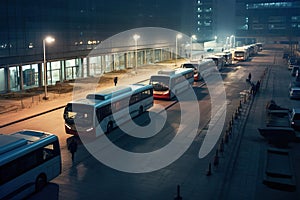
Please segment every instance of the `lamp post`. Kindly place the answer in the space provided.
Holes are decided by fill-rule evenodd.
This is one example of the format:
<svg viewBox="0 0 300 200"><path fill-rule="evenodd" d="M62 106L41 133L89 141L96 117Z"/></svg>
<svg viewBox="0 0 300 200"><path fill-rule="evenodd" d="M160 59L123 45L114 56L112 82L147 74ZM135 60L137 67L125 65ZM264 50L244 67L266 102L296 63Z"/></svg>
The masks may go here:
<svg viewBox="0 0 300 200"><path fill-rule="evenodd" d="M56 40L52 37L49 36L43 39L43 54L44 70L44 88L45 96L43 98L44 100L48 100L49 98L47 92L47 69L46 54L46 43L51 43L55 41Z"/></svg>
<svg viewBox="0 0 300 200"><path fill-rule="evenodd" d="M178 48L177 45L178 47L177 42L178 44L177 40L182 38L182 35L181 34L177 34L176 37L176 39L175 52L176 50L175 55L175 66L177 66L177 60Z"/></svg>
<svg viewBox="0 0 300 200"><path fill-rule="evenodd" d="M135 73L137 73L137 42L139 38L140 40L140 35L135 34L134 33L133 38L135 42Z"/></svg>
<svg viewBox="0 0 300 200"><path fill-rule="evenodd" d="M196 35L192 35L190 39L190 60L192 60L192 52L193 44L192 46L193 40L194 40L198 39L196 37Z"/></svg>

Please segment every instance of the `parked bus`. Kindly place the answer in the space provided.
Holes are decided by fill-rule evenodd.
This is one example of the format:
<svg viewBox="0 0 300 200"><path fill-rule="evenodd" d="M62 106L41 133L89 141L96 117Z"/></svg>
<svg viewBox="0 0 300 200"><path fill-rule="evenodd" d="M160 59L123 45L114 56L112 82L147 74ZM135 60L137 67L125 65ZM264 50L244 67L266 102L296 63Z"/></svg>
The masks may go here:
<svg viewBox="0 0 300 200"><path fill-rule="evenodd" d="M181 65L181 68L188 68L193 69L194 73L194 81L198 81L201 80L201 76L198 70L199 67L197 63L185 63Z"/></svg>
<svg viewBox="0 0 300 200"><path fill-rule="evenodd" d="M50 181L56 177L61 173L61 157L58 136L48 133L29 130L24 130L8 135L0 134L0 199L22 199L35 191L39 191Z"/></svg>
<svg viewBox="0 0 300 200"><path fill-rule="evenodd" d="M248 54L247 50L242 48L237 48L239 49L235 49L233 55L233 59L237 61L246 61L248 58Z"/></svg>
<svg viewBox="0 0 300 200"><path fill-rule="evenodd" d="M232 65L232 53L229 51L223 51L225 52L221 52L214 55L223 57L224 63L224 65L229 66L227 65Z"/></svg>
<svg viewBox="0 0 300 200"><path fill-rule="evenodd" d="M150 79L150 83L153 87L153 95L155 99L172 99L173 97L187 89L189 86L189 84L193 84L194 80L194 69L179 68L175 70L165 70L159 71L157 75L152 75Z"/></svg>
<svg viewBox="0 0 300 200"><path fill-rule="evenodd" d="M153 87L149 85L135 84L124 86L118 86L98 92L100 93L88 94L86 98L73 101L67 104L64 111L65 128L66 134L78 135L78 133L84 134L88 134L92 136L98 136L104 133L109 133L119 124L121 124L141 114L153 106Z"/></svg>
<svg viewBox="0 0 300 200"><path fill-rule="evenodd" d="M211 59L215 62L215 66L216 65L218 70L221 70L224 66L224 58L222 56L216 55L213 55L205 57L205 59Z"/></svg>

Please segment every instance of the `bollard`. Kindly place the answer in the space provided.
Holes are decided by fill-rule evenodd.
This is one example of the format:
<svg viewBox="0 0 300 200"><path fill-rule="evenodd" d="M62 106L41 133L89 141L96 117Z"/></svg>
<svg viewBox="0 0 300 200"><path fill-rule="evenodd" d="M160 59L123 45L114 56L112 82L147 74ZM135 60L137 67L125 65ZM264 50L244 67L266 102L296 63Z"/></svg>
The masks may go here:
<svg viewBox="0 0 300 200"><path fill-rule="evenodd" d="M211 168L211 163L209 163L208 172L207 170L206 176L208 176L212 175Z"/></svg>
<svg viewBox="0 0 300 200"><path fill-rule="evenodd" d="M221 142L219 145L219 150L222 154L224 151L224 141L222 137Z"/></svg>
<svg viewBox="0 0 300 200"><path fill-rule="evenodd" d="M213 163L215 167L218 167L219 163L219 159L218 150L217 148L216 153L214 157L214 162Z"/></svg>
<svg viewBox="0 0 300 200"><path fill-rule="evenodd" d="M177 194L174 199L175 200L182 200L182 197L180 195L180 185L177 185Z"/></svg>

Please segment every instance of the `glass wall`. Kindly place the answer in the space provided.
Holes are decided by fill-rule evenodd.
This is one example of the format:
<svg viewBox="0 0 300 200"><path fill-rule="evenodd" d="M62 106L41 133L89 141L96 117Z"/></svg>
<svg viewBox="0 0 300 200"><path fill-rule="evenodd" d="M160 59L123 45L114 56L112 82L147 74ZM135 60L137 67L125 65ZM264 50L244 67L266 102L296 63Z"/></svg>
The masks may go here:
<svg viewBox="0 0 300 200"><path fill-rule="evenodd" d="M10 88L8 88L12 91L19 91L20 89L20 80L19 67L17 66L15 67L10 67L9 69L10 73L9 71L10 77Z"/></svg>
<svg viewBox="0 0 300 200"><path fill-rule="evenodd" d="M61 61L57 61L55 62L51 62L51 84L53 85L57 83L55 82L60 82L61 80Z"/></svg>
<svg viewBox="0 0 300 200"><path fill-rule="evenodd" d="M100 75L102 74L101 63L101 56L96 56L98 57L90 57L89 60L90 62L89 63L90 75L94 76L95 75Z"/></svg>
<svg viewBox="0 0 300 200"><path fill-rule="evenodd" d="M6 81L5 76L5 69L4 68L0 68L0 93L7 91L6 90L6 84L5 79Z"/></svg>
<svg viewBox="0 0 300 200"><path fill-rule="evenodd" d="M33 87L37 87L38 85L38 64L33 64L29 65L26 65L22 66L23 80L24 89L32 88Z"/></svg>
<svg viewBox="0 0 300 200"><path fill-rule="evenodd" d="M74 79L80 75L79 72L79 67L76 63L76 59L70 59L72 60L67 60L65 61L66 65L65 67L66 73L66 80Z"/></svg>

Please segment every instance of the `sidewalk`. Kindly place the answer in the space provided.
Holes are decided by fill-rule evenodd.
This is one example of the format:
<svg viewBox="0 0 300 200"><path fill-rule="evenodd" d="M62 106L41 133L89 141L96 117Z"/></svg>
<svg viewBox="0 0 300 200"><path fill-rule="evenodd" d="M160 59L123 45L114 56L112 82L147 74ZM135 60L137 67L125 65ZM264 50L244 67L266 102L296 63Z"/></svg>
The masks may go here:
<svg viewBox="0 0 300 200"><path fill-rule="evenodd" d="M229 180L226 180L225 187L223 188L222 199L228 200L237 199L249 200L278 199L299 199L300 197L299 182L296 186L296 190L291 192L287 191L280 186L276 189L272 188L263 184L265 173L265 165L267 161L267 152L268 148L272 147L259 133L258 128L265 127L265 107L267 102L271 99L277 100L273 93L279 92L282 88L278 87L277 82L280 82L272 69L269 72L268 76L275 76L278 79L268 77L265 80L260 91L253 100L252 106L242 134L243 134L233 168L232 167ZM300 148L300 143L290 143L287 151L291 152L292 161L294 168L294 178L299 180L299 174L300 164L299 160ZM289 170L281 168L286 163L282 163L282 158L278 159L272 158L273 160L271 167L281 171L285 171ZM275 65L274 68L279 68L282 66Z"/></svg>

